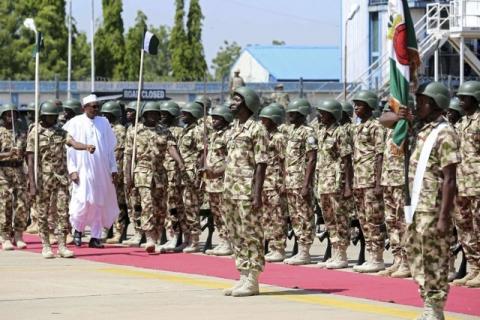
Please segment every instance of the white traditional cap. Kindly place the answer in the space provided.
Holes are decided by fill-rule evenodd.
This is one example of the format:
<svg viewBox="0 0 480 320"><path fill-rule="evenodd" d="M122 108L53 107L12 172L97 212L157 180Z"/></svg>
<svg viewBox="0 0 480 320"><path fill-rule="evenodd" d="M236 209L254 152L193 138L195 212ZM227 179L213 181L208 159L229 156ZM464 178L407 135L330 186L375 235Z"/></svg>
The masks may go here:
<svg viewBox="0 0 480 320"><path fill-rule="evenodd" d="M98 100L97 101L97 96L93 94L91 94L87 96L82 99L82 106L86 106L88 104L93 102L97 102Z"/></svg>

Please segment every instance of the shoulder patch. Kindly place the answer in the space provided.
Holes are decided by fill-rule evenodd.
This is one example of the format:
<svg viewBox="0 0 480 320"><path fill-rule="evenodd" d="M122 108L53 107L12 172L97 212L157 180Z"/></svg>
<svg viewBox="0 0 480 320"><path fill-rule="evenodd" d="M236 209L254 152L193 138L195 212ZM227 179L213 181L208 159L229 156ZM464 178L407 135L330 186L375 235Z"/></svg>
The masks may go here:
<svg viewBox="0 0 480 320"><path fill-rule="evenodd" d="M309 136L307 139L307 143L311 145L315 145L316 144L316 140L313 136Z"/></svg>

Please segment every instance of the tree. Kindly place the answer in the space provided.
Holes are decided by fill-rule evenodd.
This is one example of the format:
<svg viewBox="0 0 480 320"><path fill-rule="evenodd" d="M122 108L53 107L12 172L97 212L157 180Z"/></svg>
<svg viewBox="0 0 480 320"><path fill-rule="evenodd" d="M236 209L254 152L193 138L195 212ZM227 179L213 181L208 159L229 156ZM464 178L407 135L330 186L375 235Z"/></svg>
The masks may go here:
<svg viewBox="0 0 480 320"><path fill-rule="evenodd" d="M125 42L123 34L124 32L123 20L121 14L123 10L122 7L122 0L102 0L103 17L103 21L102 25L95 34L95 68L97 76L115 80L123 80L125 75L124 57L125 55Z"/></svg>
<svg viewBox="0 0 480 320"><path fill-rule="evenodd" d="M205 59L202 41L201 39L202 31L202 21L204 17L201 10L199 0L190 0L190 5L188 14L187 29L187 37L189 48L188 52L189 74L189 80L203 80L207 71L207 65Z"/></svg>
<svg viewBox="0 0 480 320"><path fill-rule="evenodd" d="M145 63L144 72L144 81L160 81L171 80L172 68L171 61L171 57L169 49L169 45L170 29L166 26L161 25L158 29L152 26L149 27L149 30L156 35L159 40L158 54L150 56L146 55L144 63Z"/></svg>
<svg viewBox="0 0 480 320"><path fill-rule="evenodd" d="M135 25L130 28L127 33L126 38L126 50L124 64L125 62L125 71L126 79L130 81L138 81L140 61L140 51L143 37L143 33L146 28L147 24L147 16L141 11L137 11L137 15L135 21Z"/></svg>
<svg viewBox="0 0 480 320"><path fill-rule="evenodd" d="M20 26L20 18L16 10L16 6L13 0L0 1L0 79L15 79L16 73L18 69L18 61L17 56L19 48L18 43L15 38L19 37L17 30Z"/></svg>
<svg viewBox="0 0 480 320"><path fill-rule="evenodd" d="M187 54L188 46L187 37L184 26L184 0L176 0L176 9L174 23L170 36L169 46L169 50L171 55L172 67L173 78L178 81L182 81L189 80L189 69L188 52Z"/></svg>
<svg viewBox="0 0 480 320"><path fill-rule="evenodd" d="M90 60L90 45L87 41L87 35L83 32L78 32L74 21L72 21L72 80L86 80L90 78L90 67L91 69Z"/></svg>
<svg viewBox="0 0 480 320"><path fill-rule="evenodd" d="M215 74L215 80L221 80L226 75L227 75L233 64L238 58L240 54L242 47L235 42L230 43L225 40L224 42L224 46L220 46L219 50L216 56L212 61L213 67Z"/></svg>

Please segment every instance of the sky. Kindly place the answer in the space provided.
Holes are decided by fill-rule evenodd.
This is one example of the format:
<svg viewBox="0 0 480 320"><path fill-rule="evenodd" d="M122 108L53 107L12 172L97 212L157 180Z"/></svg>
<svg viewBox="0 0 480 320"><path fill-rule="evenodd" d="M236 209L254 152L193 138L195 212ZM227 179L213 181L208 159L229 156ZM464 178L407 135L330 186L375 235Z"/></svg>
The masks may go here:
<svg viewBox="0 0 480 320"><path fill-rule="evenodd" d="M341 1L335 0L201 0L200 2L204 16L202 37L207 63L210 65L218 50L225 40L231 42L235 41L243 47L249 44L258 44L269 45L274 40L285 41L287 45L313 45L340 46L341 38ZM141 10L147 15L149 24L156 26L161 25L173 26L175 7L175 0L123 0L123 16L125 31L133 25L137 11ZM80 30L85 31L90 40L91 0L72 0L72 14ZM101 20L101 0L95 0L95 15L98 24ZM185 6L187 12L189 0L185 0Z"/></svg>

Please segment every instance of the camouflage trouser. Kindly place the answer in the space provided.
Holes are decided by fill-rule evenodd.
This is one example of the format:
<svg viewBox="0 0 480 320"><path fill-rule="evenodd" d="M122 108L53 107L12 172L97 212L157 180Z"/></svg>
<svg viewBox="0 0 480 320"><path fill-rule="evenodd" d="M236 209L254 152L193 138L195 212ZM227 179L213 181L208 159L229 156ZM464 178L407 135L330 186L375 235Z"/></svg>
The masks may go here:
<svg viewBox="0 0 480 320"><path fill-rule="evenodd" d="M225 213L223 205L223 193L208 193L210 209L213 215L214 223L216 229L218 233L219 238L223 240L228 240L227 232L224 220Z"/></svg>
<svg viewBox="0 0 480 320"><path fill-rule="evenodd" d="M287 227L287 215L282 209L281 198L278 190L264 190L262 193L262 221L261 223L264 230L264 234L265 240L269 241L269 250L284 251L286 246Z"/></svg>
<svg viewBox="0 0 480 320"><path fill-rule="evenodd" d="M165 227L169 235L172 236L176 233L186 231L185 212L183 201L183 186L172 185L169 183L167 190L168 204L168 214L165 223Z"/></svg>
<svg viewBox="0 0 480 320"><path fill-rule="evenodd" d="M39 182L37 189L37 194L35 200L38 217L39 234L44 238L49 236L50 232L53 231L60 235L65 235L69 233L69 227L68 202L69 200L68 185L61 185L55 177L43 176Z"/></svg>
<svg viewBox="0 0 480 320"><path fill-rule="evenodd" d="M448 274L449 268L448 264L449 258L449 237L439 236L436 226L438 219L438 209L434 212L416 212L414 216L413 223L407 227L406 240L406 247L407 255L413 279L418 283L422 299L426 302L443 305L447 298L449 288L448 281Z"/></svg>
<svg viewBox="0 0 480 320"><path fill-rule="evenodd" d="M313 207L310 201L303 198L301 194L301 189L287 189L288 211L293 230L297 238L299 245L310 246L313 242L315 234L314 212Z"/></svg>
<svg viewBox="0 0 480 320"><path fill-rule="evenodd" d="M349 213L345 205L342 205L342 201L347 200L337 193L333 193L329 194L320 194L320 205L325 224L327 228L333 246L339 246L345 248L349 246L350 237L349 226Z"/></svg>
<svg viewBox="0 0 480 320"><path fill-rule="evenodd" d="M406 230L406 225L404 211L404 193L403 186L385 186L383 189L383 194L385 209L385 217L392 255L395 257L399 257L405 260L406 254L404 242L404 237Z"/></svg>
<svg viewBox="0 0 480 320"><path fill-rule="evenodd" d="M186 232L192 235L200 235L201 233L200 217L199 213L200 207L199 201L198 192L195 187L195 173L192 171L187 171L184 175L183 181L185 186L183 192L183 200L185 211ZM188 174L188 177L184 176Z"/></svg>
<svg viewBox="0 0 480 320"><path fill-rule="evenodd" d="M467 197L457 196L456 201L456 209L454 212L454 220L457 230L459 240L462 245L467 260L471 268L480 269L480 226L479 222L480 210L480 197Z"/></svg>
<svg viewBox="0 0 480 320"><path fill-rule="evenodd" d="M141 205L140 196L137 188L133 188L130 192L126 194L128 209L128 216L131 223L133 224L134 228L137 232L142 230L141 229L141 223L140 219L141 215Z"/></svg>
<svg viewBox="0 0 480 320"><path fill-rule="evenodd" d="M118 179L119 183L115 184L118 205L120 210L119 215L113 226L115 233L120 233L120 235L127 226L128 214L128 209L126 201L126 198L125 185L123 181L123 177Z"/></svg>
<svg viewBox="0 0 480 320"><path fill-rule="evenodd" d="M165 187L161 186L160 186L150 188L146 187L138 187L138 190L140 197L142 209L141 216L141 227L142 231L146 232L150 232L158 230L160 226L164 225L166 214L167 208Z"/></svg>
<svg viewBox="0 0 480 320"><path fill-rule="evenodd" d="M251 200L240 200L232 199L228 193L224 193L223 201L225 212L225 222L229 241L232 245L236 264L236 268L240 271L262 271L265 265L264 252L263 230L259 222L261 217L261 212L257 210L253 210Z"/></svg>
<svg viewBox="0 0 480 320"><path fill-rule="evenodd" d="M383 252L385 243L384 234L382 230L384 222L383 202L382 199L374 194L374 188L354 189L354 195L357 212L361 227L365 237L366 249L369 253L374 253Z"/></svg>
<svg viewBox="0 0 480 320"><path fill-rule="evenodd" d="M10 185L0 185L0 226L2 229L0 233L5 238L9 238L13 233L13 231L17 231L22 232L26 230L28 219L28 213L26 203L27 203L25 187L26 184L22 183L22 184L13 183ZM15 210L15 217L13 217L13 210Z"/></svg>

